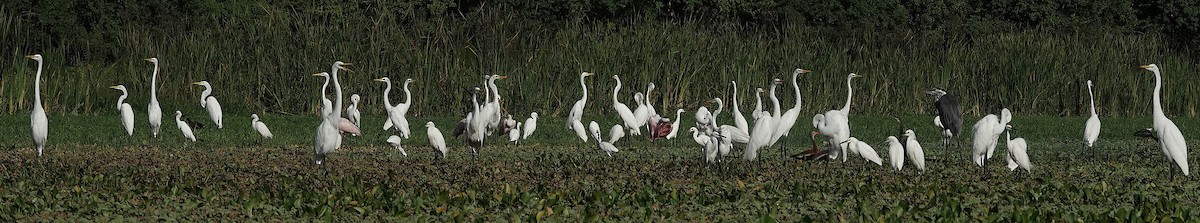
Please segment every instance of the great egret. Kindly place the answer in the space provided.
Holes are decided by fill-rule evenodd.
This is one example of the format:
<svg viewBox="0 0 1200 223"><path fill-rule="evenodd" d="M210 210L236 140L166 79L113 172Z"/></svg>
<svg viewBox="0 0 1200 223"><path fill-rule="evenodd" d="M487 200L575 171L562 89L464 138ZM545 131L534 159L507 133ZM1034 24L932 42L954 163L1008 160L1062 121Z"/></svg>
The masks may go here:
<svg viewBox="0 0 1200 223"><path fill-rule="evenodd" d="M445 139L440 131L433 122L428 122L424 125L427 127L427 134L429 141L429 145L441 153L443 159L447 159L446 158L448 154L448 149L446 145Z"/></svg>
<svg viewBox="0 0 1200 223"><path fill-rule="evenodd" d="M743 154L743 159L750 161L756 160L758 156L758 149L768 145L774 128L772 117L767 111L762 111L759 118L755 122L752 132L750 134L751 138Z"/></svg>
<svg viewBox="0 0 1200 223"><path fill-rule="evenodd" d="M802 98L797 81L799 75L803 73L811 73L812 71L798 68L793 71L792 78L792 83L796 100L794 106L779 116L779 119L775 121L777 126L772 135L769 145L774 145L783 137L788 136L791 128L795 125L800 113L802 104ZM857 74L851 73L849 78L857 77ZM848 105L844 110L844 113L848 115Z"/></svg>
<svg viewBox="0 0 1200 223"><path fill-rule="evenodd" d="M408 138L410 134L408 121L405 116L410 106L411 100L411 93L408 88L409 83L416 82L411 79L406 79L403 88L405 92L405 102L394 105L390 104L390 92L392 85L389 77L382 77L373 80L376 81L383 82L387 85L384 91L384 104L385 110L388 114L388 118L384 124L384 129L387 130L395 126L403 138Z"/></svg>
<svg viewBox="0 0 1200 223"><path fill-rule="evenodd" d="M842 113L848 117L850 111L852 99L853 91L852 82L853 78L860 77L862 76L854 73L850 73L848 76L847 83L847 93L848 91L846 102L844 106L840 110Z"/></svg>
<svg viewBox="0 0 1200 223"><path fill-rule="evenodd" d="M853 148L852 151L857 151L860 156L869 161L881 166L882 164L882 159L878 155L876 151L867 143L861 141L854 137L849 137L846 141L842 142L843 147Z"/></svg>
<svg viewBox="0 0 1200 223"><path fill-rule="evenodd" d="M202 108L206 109L210 117L218 127L219 129L223 128L222 116L222 112L221 107L215 96L211 94L212 92L212 88L208 81L200 81L199 82L195 82L192 84L197 85L204 86L205 90L201 94L201 98L200 100Z"/></svg>
<svg viewBox="0 0 1200 223"><path fill-rule="evenodd" d="M350 120L350 122L356 126L361 128L361 124L360 122L361 118L361 114L358 108L361 97L357 94L352 94L350 98L351 104L347 107L346 112L346 118Z"/></svg>
<svg viewBox="0 0 1200 223"><path fill-rule="evenodd" d="M1001 115L999 118L993 114L989 114L976 123L973 127L974 134L973 143L973 150L972 159L979 167L984 167L986 159L990 159L997 144L999 135L1005 131L1005 127L1011 120L1011 113L1007 108L1001 109Z"/></svg>
<svg viewBox="0 0 1200 223"><path fill-rule="evenodd" d="M709 101L717 105L716 109L712 111L710 127L715 127L719 126L718 118L724 106L723 101L719 98L715 98Z"/></svg>
<svg viewBox="0 0 1200 223"><path fill-rule="evenodd" d="M813 126L821 132L821 134L827 136L831 147L830 154L830 158L836 159L840 158L843 162L847 161L848 156L847 151L849 148L840 145L840 142L847 140L850 136L847 119L840 110L830 110L822 114L818 114L813 117Z"/></svg>
<svg viewBox="0 0 1200 223"><path fill-rule="evenodd" d="M623 130L620 125L614 125L610 130L610 134L609 138L608 143L613 144L620 139L625 136L625 132Z"/></svg>
<svg viewBox="0 0 1200 223"><path fill-rule="evenodd" d="M1093 86L1091 80L1088 80L1087 83L1091 110L1090 113L1090 118L1086 122L1084 133L1084 137L1085 141L1087 147L1094 147L1094 142L1097 140L1101 130L1101 123L1098 117L1096 110L1094 97L1092 87ZM1094 148L1090 148L1090 150L1094 152Z"/></svg>
<svg viewBox="0 0 1200 223"><path fill-rule="evenodd" d="M326 72L321 72L311 75L314 76L324 77L324 82L321 89L321 103L322 101L320 117L323 117L328 114L332 113L333 106L332 105L333 102L326 97L327 88L330 82L330 75Z"/></svg>
<svg viewBox="0 0 1200 223"><path fill-rule="evenodd" d="M699 144L699 145L704 146L709 143L709 141L710 137L705 134L700 134L700 133L696 127L692 127L688 129L690 133L691 131L693 140Z"/></svg>
<svg viewBox="0 0 1200 223"><path fill-rule="evenodd" d="M520 130L523 123L517 122L515 127L510 130L509 129L508 136L510 144L514 144L515 145L519 144L519 139L521 139L521 134Z"/></svg>
<svg viewBox="0 0 1200 223"><path fill-rule="evenodd" d="M262 122L257 114L253 114L251 115L252 121L252 128L256 130L262 137L266 139L270 139L273 138L273 135L269 129L265 124L266 123Z"/></svg>
<svg viewBox="0 0 1200 223"><path fill-rule="evenodd" d="M963 126L963 121L962 114L959 103L956 96L948 93L943 90L935 87L934 89L926 92L928 94L933 96L935 100L934 103L935 107L938 112L937 118L942 125L938 127L943 130L943 134L942 143L945 148L950 148L954 142L953 137L960 134ZM948 130L948 134L944 132Z"/></svg>
<svg viewBox="0 0 1200 223"><path fill-rule="evenodd" d="M402 146L401 141L402 143L402 139L398 136L394 135L392 135L385 141L388 143L395 149L399 150L406 158L408 156L405 150Z"/></svg>
<svg viewBox="0 0 1200 223"><path fill-rule="evenodd" d="M331 78L335 87L335 97L336 99L332 113L328 114L323 114L323 119L319 126L316 128L314 138L314 160L317 165L322 165L327 155L340 147L342 138L338 129L338 125L341 121L342 104L342 91L337 74L340 69L350 70L345 67L352 64L339 61L335 61L332 66Z"/></svg>
<svg viewBox="0 0 1200 223"><path fill-rule="evenodd" d="M489 135L498 128L501 120L501 95L497 92L499 92L498 86L495 84L496 80L508 78L507 76L491 75L486 83L491 93L488 94L491 100L485 102L484 111L483 113L487 115L486 117L488 122L486 128Z"/></svg>
<svg viewBox="0 0 1200 223"><path fill-rule="evenodd" d="M750 132L749 124L747 120L743 115L739 107L738 97L737 93L738 93L736 81L731 81L731 85L733 89L732 98L731 97L732 106L732 110L734 121L735 126L740 129L744 132Z"/></svg>
<svg viewBox="0 0 1200 223"><path fill-rule="evenodd" d="M1008 147L1007 166L1011 171L1015 171L1019 167L1026 170L1026 172L1031 172L1032 165L1027 153L1027 146L1026 141L1022 138L1017 138L1015 139L1011 138L1011 132L1015 129L1010 125L1006 125L1007 132L1005 133L1006 137L1006 146Z"/></svg>
<svg viewBox="0 0 1200 223"><path fill-rule="evenodd" d="M150 100L147 106L148 122L153 137L156 138L159 133L162 122L162 116L163 114L158 102L156 92L156 81L158 74L159 67L157 58L148 58L143 60L154 63L154 69L152 74L152 78L150 92Z"/></svg>
<svg viewBox="0 0 1200 223"><path fill-rule="evenodd" d="M472 147L472 153L478 156L478 151L482 148L486 135L486 131L487 123L489 118L488 115L482 112L482 108L487 105L478 102L477 97L473 96L472 98L473 112L467 116L469 120L467 124L467 139L468 145Z"/></svg>
<svg viewBox="0 0 1200 223"><path fill-rule="evenodd" d="M646 126L650 120L650 116L648 108L646 105L644 96L641 92L637 92L632 96L636 104L637 102L637 107L633 111L633 113L638 125L636 128L641 128L641 126Z"/></svg>
<svg viewBox="0 0 1200 223"><path fill-rule="evenodd" d="M35 93L34 94L34 103L30 118L31 120L31 132L32 138L39 156L41 156L47 139L48 131L48 121L44 107L43 107L40 95L40 77L42 72L43 58L40 54L25 56L37 62L38 68L35 75L34 84Z"/></svg>
<svg viewBox="0 0 1200 223"><path fill-rule="evenodd" d="M581 120L584 109L586 105L587 97L587 87L585 81L585 77L593 75L588 72L582 72L579 77L581 87L583 95L581 99L576 101L573 105L568 116L567 122L567 127L568 129L572 128L571 120ZM586 134L583 138L586 143ZM577 132L582 132L585 130L577 130Z"/></svg>
<svg viewBox="0 0 1200 223"><path fill-rule="evenodd" d="M646 92L644 96L643 101L646 106L649 113L649 117L654 117L659 115L653 105L652 100L651 94L652 92L656 87L654 83L650 82L647 87Z"/></svg>
<svg viewBox="0 0 1200 223"><path fill-rule="evenodd" d="M193 133L192 129L186 122L181 119L182 115L181 111L176 111L176 123L178 127L181 131L184 137L194 142L197 140L194 134Z"/></svg>
<svg viewBox="0 0 1200 223"><path fill-rule="evenodd" d="M631 110L623 103L619 102L618 97L622 85L620 79L618 75L613 75L612 77L617 83L613 91L613 107L623 122L625 127L628 128L633 135L640 135L639 127L638 123L637 118Z"/></svg>
<svg viewBox="0 0 1200 223"><path fill-rule="evenodd" d="M669 134L664 137L667 139L672 139L676 137L678 132L679 126L680 121L682 118L681 114L685 112L685 110L683 109L678 109L675 118L674 122L671 125L671 129Z"/></svg>
<svg viewBox="0 0 1200 223"><path fill-rule="evenodd" d="M585 128L581 121L582 120L569 120L570 124L572 126L571 128L576 134L583 142L587 142L587 138L588 138L586 131L585 133Z"/></svg>
<svg viewBox="0 0 1200 223"><path fill-rule="evenodd" d="M1155 83L1154 94L1152 99L1153 107L1153 126L1157 135L1160 140L1161 147L1168 160L1172 161L1180 167L1185 176L1189 175L1190 171L1187 158L1187 145L1183 135L1176 125L1171 120L1166 117L1161 104L1161 85L1162 80L1159 67L1155 64L1146 65L1139 67L1151 71L1155 77Z"/></svg>
<svg viewBox="0 0 1200 223"><path fill-rule="evenodd" d="M122 85L117 85L108 87L114 89L121 91L122 95L118 98L117 103L117 107L121 115L122 124L126 131L129 136L132 136L134 128L134 115L133 110L130 104L124 102L128 95L126 87Z"/></svg>
<svg viewBox="0 0 1200 223"><path fill-rule="evenodd" d="M910 129L905 131L904 135L906 139L904 148L909 159L916 167L920 173L925 172L926 168L924 154L923 149L916 138L915 132Z"/></svg>
<svg viewBox="0 0 1200 223"><path fill-rule="evenodd" d="M538 114L537 112L533 112L530 114L530 118L527 118L524 122L524 126L522 129L522 140L527 139L529 138L536 129L537 124Z"/></svg>
<svg viewBox="0 0 1200 223"><path fill-rule="evenodd" d="M894 136L887 136L886 142L889 148L889 162L893 168L897 171L901 171L903 167L905 158L905 154L904 145Z"/></svg>
<svg viewBox="0 0 1200 223"><path fill-rule="evenodd" d="M760 112L763 111L762 104L761 94L765 92L762 88L756 88L755 93L756 101L754 110L751 111L752 116L756 121L760 116Z"/></svg>
<svg viewBox="0 0 1200 223"><path fill-rule="evenodd" d="M593 121L589 123L589 129L593 137L596 142L598 147L603 151L610 157L613 156L610 154L620 152L611 142L606 142L601 139L600 130L600 126L595 122Z"/></svg>

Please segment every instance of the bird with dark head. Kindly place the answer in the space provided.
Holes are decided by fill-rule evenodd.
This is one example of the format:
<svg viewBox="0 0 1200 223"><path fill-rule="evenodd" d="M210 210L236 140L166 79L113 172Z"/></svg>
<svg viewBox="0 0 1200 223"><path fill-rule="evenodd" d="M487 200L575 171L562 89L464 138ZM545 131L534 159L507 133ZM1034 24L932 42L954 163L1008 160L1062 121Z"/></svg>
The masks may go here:
<svg viewBox="0 0 1200 223"><path fill-rule="evenodd" d="M955 95L950 94L940 88L935 88L925 93L934 97L934 106L938 112L938 116L935 120L935 124L942 130L942 135L943 146L949 148L954 141L953 138L961 133L963 120L962 117L961 107Z"/></svg>

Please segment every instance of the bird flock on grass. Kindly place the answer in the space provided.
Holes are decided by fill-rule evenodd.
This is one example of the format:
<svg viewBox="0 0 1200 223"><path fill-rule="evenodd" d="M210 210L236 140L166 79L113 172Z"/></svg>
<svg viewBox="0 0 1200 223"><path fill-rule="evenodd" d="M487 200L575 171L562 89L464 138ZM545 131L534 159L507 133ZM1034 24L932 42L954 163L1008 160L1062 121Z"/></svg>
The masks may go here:
<svg viewBox="0 0 1200 223"><path fill-rule="evenodd" d="M708 105L716 105L714 111L703 105L694 110L695 123L687 129L696 143L701 160L711 163L725 163L731 151L740 149L744 161L756 162L765 150L776 149L786 153L781 142L794 128L803 106L799 78L814 71L795 68L790 81L796 99L793 106L784 111L776 94L777 88L787 83L780 79L771 79L766 91L760 86L754 88L755 105L748 120L739 107L738 83L731 81L732 125L723 124L717 119L724 108L724 101L719 97L708 100ZM583 117L588 99L587 78L596 74L582 71L579 75L582 97L573 104L565 120L566 128L574 132L583 146L593 139L597 150L609 157L617 157L620 151L618 141L628 133L635 136L646 136L650 142L675 139L679 130L681 117L687 110L680 107L675 112L674 121L657 113L651 102L655 83L647 83L645 91L632 93L634 109L619 100L623 86L619 75L612 75L615 86L612 90L612 109L621 121L611 127L607 139L601 136L601 124L589 120L585 130ZM496 83L508 76L482 75L482 86L471 89L471 111L457 123L452 138L464 138L475 156L484 148L486 139L493 136L506 136L510 144L515 146L530 138L538 127L539 114L534 111L521 123L511 113L503 114L501 90ZM846 79L846 100L842 108L816 114L811 118L814 130L809 135L813 142L812 148L791 157L801 159L827 159L848 162L852 155L882 167L884 160L864 136L851 134L849 121L854 90L853 80L864 76L851 72ZM343 93L338 77L339 71L351 72L349 63L338 61L332 64L330 71L312 74L325 79L321 89L321 120L313 136L313 163L323 165L331 153L341 147L343 134L362 136L362 124L359 94L350 95L350 104L343 110ZM1020 169L1030 174L1033 168L1028 145L1011 122L1014 117L1009 108L1001 108L998 114L986 114L971 127L970 161L982 168L993 157L1001 135L1007 148L1005 158L1008 168L1013 171ZM1154 75L1152 128L1141 129L1136 135L1151 138L1158 142L1168 162L1177 165L1183 175L1190 174L1184 135L1164 113L1161 101L1162 73L1156 64L1139 66ZM414 102L409 86L417 80L405 79L401 84L405 95L402 103L394 104L389 100L392 84L390 77L381 77L373 80L387 84L382 95L387 116L382 128L395 134L388 137L386 142L405 156L404 141L412 138L407 114ZM919 174L928 171L923 150L914 131L897 118L900 127L896 135L886 136L880 145L887 148L887 161L895 171L902 171L907 161ZM937 113L933 120L944 148L952 151L958 148L956 137L962 136L963 119L958 97L942 89L935 88L924 93L932 96ZM25 57L37 62L30 125L34 148L41 157L47 141L49 124L40 94L44 58L36 53ZM158 138L161 129L163 113L156 96L159 63L158 58L146 58L153 66L147 114L151 137ZM200 96L200 103L217 129L223 129L223 113L213 85L209 81L201 80L192 84L205 87ZM1082 145L1094 152L1101 126L1095 106L1092 80L1087 80L1090 115L1085 124ZM126 100L130 92L123 84L109 87L121 92L116 104L125 133L132 137L135 127L134 109ZM428 143L444 160L450 152L441 130L432 122L426 122ZM204 125L184 117L182 112L175 111L175 122L186 142L197 142L193 129ZM251 114L251 127L265 140L275 137L258 114ZM828 146L818 149L817 138L824 138ZM771 103L764 109L762 96L765 92ZM333 100L326 98L331 81L333 86Z"/></svg>

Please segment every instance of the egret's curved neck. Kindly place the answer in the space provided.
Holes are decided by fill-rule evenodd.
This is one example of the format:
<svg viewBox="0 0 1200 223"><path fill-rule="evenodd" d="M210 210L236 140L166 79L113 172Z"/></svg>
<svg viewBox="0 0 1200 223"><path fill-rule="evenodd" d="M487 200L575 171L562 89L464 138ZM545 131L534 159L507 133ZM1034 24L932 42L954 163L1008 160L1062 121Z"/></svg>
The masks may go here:
<svg viewBox="0 0 1200 223"><path fill-rule="evenodd" d="M260 119L257 117L252 117L252 123L256 123L259 122Z"/></svg>
<svg viewBox="0 0 1200 223"><path fill-rule="evenodd" d="M327 99L327 94L326 96L327 90L327 88L330 82L330 78L329 75L325 75L324 78L325 78L324 81L321 92L321 98L323 99ZM386 89L385 91L385 96L386 94ZM386 101L386 96L385 99Z"/></svg>
<svg viewBox="0 0 1200 223"><path fill-rule="evenodd" d="M123 89L121 89L122 95L118 98L117 107L119 109L121 109L121 106L124 102L128 95L127 91Z"/></svg>
<svg viewBox="0 0 1200 223"><path fill-rule="evenodd" d="M797 101L796 102L793 109L800 109L800 108L802 104L802 98L801 93L798 87L798 81L797 83L798 75L801 73L797 72L794 72L792 77L792 81L795 95Z"/></svg>
<svg viewBox="0 0 1200 223"><path fill-rule="evenodd" d="M390 103L390 90L392 89L392 85L390 81L391 80L386 80L384 81L387 86L385 87L384 94L385 96L383 100L384 100L385 104L385 108L390 108L394 106ZM324 95L324 91L323 89L323 93ZM328 83L328 78L327 81Z"/></svg>
<svg viewBox="0 0 1200 223"><path fill-rule="evenodd" d="M150 94L151 92L151 102L153 103L157 103L156 90L156 79L158 75L159 71L159 67L158 62L154 62L154 69L152 75L152 84Z"/></svg>
<svg viewBox="0 0 1200 223"><path fill-rule="evenodd" d="M850 109L853 90L851 82L853 78L853 76L849 76L847 80L847 93L848 91L847 98L845 104L841 110L843 113L848 115L848 113ZM799 96L799 91L797 87L797 96Z"/></svg>
<svg viewBox="0 0 1200 223"><path fill-rule="evenodd" d="M778 84L772 84L769 91L770 95L769 96L771 100L774 107L774 111L773 116L779 116L780 114L780 104L775 94L776 88Z"/></svg>
<svg viewBox="0 0 1200 223"><path fill-rule="evenodd" d="M677 113L675 117L676 120L675 120L673 125L675 125L677 126L680 121L682 116L680 115L684 112L681 110L677 110Z"/></svg>
<svg viewBox="0 0 1200 223"><path fill-rule="evenodd" d="M40 95L40 77L42 73L43 62L41 60L37 60L38 66L38 68L35 75L35 81L34 79L35 85L35 100L34 104L35 108L40 109L42 108L42 105Z"/></svg>
<svg viewBox="0 0 1200 223"><path fill-rule="evenodd" d="M408 81L407 80L403 86L403 90L405 91L405 100L404 104L407 104L411 102L411 93L409 89L409 86L410 82Z"/></svg>
<svg viewBox="0 0 1200 223"><path fill-rule="evenodd" d="M1010 142L1011 141L1011 137L1009 132L1007 131L1005 132L1006 138L1006 142Z"/></svg>
<svg viewBox="0 0 1200 223"><path fill-rule="evenodd" d="M580 84L582 89L583 95L582 99L579 101L583 101L586 103L588 93L586 83L585 85L585 80L584 80L586 76L582 75L580 75Z"/></svg>
<svg viewBox="0 0 1200 223"><path fill-rule="evenodd" d="M201 104L204 105L207 98L211 95L212 89L210 85L204 85L205 89L201 94Z"/></svg>
<svg viewBox="0 0 1200 223"><path fill-rule="evenodd" d="M618 97L619 91L620 90L622 86L621 81L619 78L615 78L617 81L617 83L613 91L613 95L612 96L614 105L619 103Z"/></svg>
<svg viewBox="0 0 1200 223"><path fill-rule="evenodd" d="M757 113L762 110L762 105L761 92L757 92L755 93L756 101L755 108L753 112ZM754 114L757 115L759 114Z"/></svg>
<svg viewBox="0 0 1200 223"><path fill-rule="evenodd" d="M493 78L488 82L488 86L491 90L492 101L490 102L499 102L501 98L500 99L500 95L498 92L498 88L495 82L497 78Z"/></svg>
<svg viewBox="0 0 1200 223"><path fill-rule="evenodd" d="M1161 89L1161 76L1159 70L1153 70L1153 74L1155 75L1155 85L1153 99L1153 114L1156 116L1161 116L1165 117L1165 115L1161 103L1161 97L1160 93Z"/></svg>
<svg viewBox="0 0 1200 223"><path fill-rule="evenodd" d="M722 101L720 100L716 100L715 103L716 103L718 107L714 110L713 115L715 121L715 117L716 117L720 114L722 110L724 105Z"/></svg>
<svg viewBox="0 0 1200 223"><path fill-rule="evenodd" d="M182 122L181 118L182 114L178 113L177 113L176 117L176 121L178 122Z"/></svg>
<svg viewBox="0 0 1200 223"><path fill-rule="evenodd" d="M1089 96L1091 108L1091 114L1092 116L1096 116L1097 114L1095 105L1094 100L1093 90L1091 85L1088 86L1089 92Z"/></svg>
<svg viewBox="0 0 1200 223"><path fill-rule="evenodd" d="M642 100L642 103L646 106L652 110L652 107L650 101L651 91L655 88L651 87L647 87L644 97Z"/></svg>
<svg viewBox="0 0 1200 223"><path fill-rule="evenodd" d="M339 69L337 66L333 66L332 76L331 78L333 81L335 88L335 96L336 96L333 114L329 118L335 120L342 116L343 102L342 90L339 83L337 74Z"/></svg>
<svg viewBox="0 0 1200 223"><path fill-rule="evenodd" d="M480 106L478 102L478 97L477 99L478 94L474 93L472 95L472 104L474 117L479 115Z"/></svg>
<svg viewBox="0 0 1200 223"><path fill-rule="evenodd" d="M736 82L732 82L731 80L731 84L733 89L732 100L731 99L733 109L739 113L740 113L740 110L738 106L738 99L737 92L738 94Z"/></svg>

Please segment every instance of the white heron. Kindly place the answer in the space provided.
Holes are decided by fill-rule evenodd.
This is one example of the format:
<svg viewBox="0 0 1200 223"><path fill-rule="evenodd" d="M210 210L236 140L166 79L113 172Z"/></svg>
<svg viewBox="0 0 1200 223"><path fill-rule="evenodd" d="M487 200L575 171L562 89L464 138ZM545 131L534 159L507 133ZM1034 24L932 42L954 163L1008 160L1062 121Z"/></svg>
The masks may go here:
<svg viewBox="0 0 1200 223"><path fill-rule="evenodd" d="M122 124L126 131L129 136L132 136L134 129L134 113L132 108L130 104L124 102L128 95L126 87L122 85L117 85L108 87L114 89L121 91L122 95L118 98L117 103L117 108L121 114L121 118Z"/></svg>
<svg viewBox="0 0 1200 223"><path fill-rule="evenodd" d="M181 132L185 138L190 140L194 143L197 139L193 133L192 129L187 123L180 118L182 118L182 114L180 111L176 111L176 123Z"/></svg>
<svg viewBox="0 0 1200 223"><path fill-rule="evenodd" d="M700 134L700 133L696 127L692 127L688 129L690 130L688 131L692 133L692 137L695 142L702 146L704 146L708 144L710 140L710 137L706 134Z"/></svg>
<svg viewBox="0 0 1200 223"><path fill-rule="evenodd" d="M762 111L759 118L755 122L752 132L750 132L750 137L751 137L743 154L743 159L750 161L756 160L758 156L758 150L763 147L768 145L774 128L772 117L767 111Z"/></svg>
<svg viewBox="0 0 1200 223"><path fill-rule="evenodd" d="M924 154L922 146L919 143L913 130L910 129L905 131L904 135L906 139L905 145L904 146L905 152L910 161L914 164L920 173L925 172L926 168Z"/></svg>
<svg viewBox="0 0 1200 223"><path fill-rule="evenodd" d="M998 137L1005 131L1005 127L1011 120L1012 113L1005 107L1001 112L1000 118L993 114L989 114L976 123L973 127L974 134L973 143L973 150L972 159L978 166L983 167L986 160L991 158L998 141Z"/></svg>
<svg viewBox="0 0 1200 223"><path fill-rule="evenodd" d="M717 121L720 114L724 107L723 100L719 98L715 98L711 100L708 102L714 103L717 105L716 109L712 111L711 117L711 121L709 125L710 126L716 128L714 127L720 126L719 122Z"/></svg>
<svg viewBox="0 0 1200 223"><path fill-rule="evenodd" d="M153 137L156 138L159 133L162 122L162 116L163 114L158 102L156 92L156 82L159 71L159 67L157 58L148 58L143 60L154 63L154 69L152 74L152 78L150 92L150 98L147 109L149 127Z"/></svg>
<svg viewBox="0 0 1200 223"><path fill-rule="evenodd" d="M593 137L596 142L598 147L603 151L610 157L613 156L610 154L620 152L611 142L606 142L601 139L600 130L600 126L595 122L593 121L589 123L589 129Z"/></svg>
<svg viewBox="0 0 1200 223"><path fill-rule="evenodd" d="M447 159L446 158L449 152L444 138L441 132L435 125L433 122L428 122L424 125L427 127L427 134L429 141L430 146L441 153L443 159Z"/></svg>
<svg viewBox="0 0 1200 223"><path fill-rule="evenodd" d="M335 100L333 112L329 114L322 114L323 119L319 126L316 128L314 138L314 160L316 164L321 165L323 164L327 155L341 146L342 137L337 127L341 121L342 101L342 91L337 74L340 69L350 70L345 67L352 64L339 61L335 61L332 66L331 78L333 81L335 89Z"/></svg>
<svg viewBox="0 0 1200 223"><path fill-rule="evenodd" d="M1007 166L1011 171L1015 171L1019 167L1026 170L1026 172L1031 172L1032 164L1027 153L1028 148L1025 139L1019 137L1015 139L1011 138L1011 131L1016 130L1010 125L1006 125L1007 132L1006 133L1006 146L1008 147Z"/></svg>
<svg viewBox="0 0 1200 223"><path fill-rule="evenodd" d="M408 156L405 150L402 146L402 141L401 137L394 135L392 135L385 141L395 149L398 150L406 157Z"/></svg>
<svg viewBox="0 0 1200 223"><path fill-rule="evenodd" d="M582 115L587 101L587 86L585 82L585 77L593 75L592 73L586 72L582 72L579 77L581 87L583 95L581 99L576 101L573 105L568 116L567 122L567 128L571 130L572 126L571 121L576 120L581 120ZM583 138L586 143L586 135L584 135ZM577 130L577 132L582 132L585 130Z"/></svg>
<svg viewBox="0 0 1200 223"><path fill-rule="evenodd" d="M1155 64L1141 66L1139 67L1151 71L1155 77L1155 86L1152 99L1153 107L1153 126L1158 137L1162 149L1169 161L1173 161L1181 170L1185 176L1189 175L1190 171L1187 158L1187 145L1183 135L1177 126L1169 119L1165 115L1161 101L1161 86L1162 79L1159 67Z"/></svg>
<svg viewBox="0 0 1200 223"><path fill-rule="evenodd" d="M827 137L830 143L830 159L836 159L840 158L843 162L847 161L847 153L849 148L840 145L840 142L847 140L850 136L847 119L840 110L830 110L822 114L818 114L813 117L813 126L819 130L821 134Z"/></svg>
<svg viewBox="0 0 1200 223"><path fill-rule="evenodd" d="M521 130L522 134L522 140L528 139L529 135L530 137L536 129L538 116L539 116L537 112L532 112L529 118L527 118L524 122L524 126Z"/></svg>
<svg viewBox="0 0 1200 223"><path fill-rule="evenodd" d="M874 149L867 143L861 141L854 137L849 137L846 141L842 142L843 146L853 148L852 151L857 151L860 156L865 159L878 165L882 166L882 160Z"/></svg>
<svg viewBox="0 0 1200 223"><path fill-rule="evenodd" d="M613 107L623 122L625 127L628 128L633 135L640 135L637 118L634 114L629 108L626 104L619 102L618 98L621 87L622 86L621 81L618 75L613 75L612 78L616 80L617 83L613 91Z"/></svg>
<svg viewBox="0 0 1200 223"><path fill-rule="evenodd" d="M510 144L514 144L515 145L519 144L519 140L521 139L521 132L520 130L522 126L522 123L518 122L517 121L515 127L510 130L509 129L508 136Z"/></svg>
<svg viewBox="0 0 1200 223"><path fill-rule="evenodd" d="M43 57L39 54L25 56L36 61L38 67L35 75L34 84L34 103L30 118L31 120L31 132L32 138L39 156L41 156L47 139L48 131L48 119L40 97L40 77L42 72L43 62Z"/></svg>
<svg viewBox="0 0 1200 223"><path fill-rule="evenodd" d="M326 98L325 91L326 93L330 78L329 73L325 72L320 73L312 74L312 76L317 76L324 77L325 81L321 89L321 98L322 104L320 116L323 117L333 112L333 108L332 104L333 102ZM361 131L358 126L354 124L354 122L349 119L343 117L339 117L340 120L337 125L339 132L344 133L350 133L354 136L358 136L361 135Z"/></svg>
<svg viewBox="0 0 1200 223"><path fill-rule="evenodd" d="M762 104L761 94L765 92L762 88L756 88L755 92L757 93L755 95L756 101L754 110L751 111L752 117L753 119L757 120L760 116L760 112L763 111Z"/></svg>
<svg viewBox="0 0 1200 223"><path fill-rule="evenodd" d="M472 147L472 153L478 155L479 150L482 148L486 135L486 129L489 117L481 111L486 105L478 102L476 95L480 92L478 88L476 88L476 92L472 97L473 112L468 115L468 121L466 129L468 145Z"/></svg>
<svg viewBox="0 0 1200 223"><path fill-rule="evenodd" d="M273 135L269 129L264 122L262 122L257 114L253 114L251 115L252 121L252 128L256 130L264 139L269 139L273 138Z"/></svg>
<svg viewBox="0 0 1200 223"><path fill-rule="evenodd" d="M353 124L357 127L361 128L361 114L359 110L359 103L361 99L360 95L356 94L352 94L350 97L351 104L346 108L346 118Z"/></svg>
<svg viewBox="0 0 1200 223"><path fill-rule="evenodd" d="M410 134L409 124L406 118L406 114L411 104L411 93L408 87L409 84L416 81L410 79L406 79L402 89L405 91L405 102L394 105L390 104L390 92L392 85L389 77L382 77L380 78L374 79L374 81L383 82L387 85L384 91L384 104L385 110L388 114L388 119L385 120L384 126L384 130L391 129L394 125L400 133L400 137L408 138Z"/></svg>
<svg viewBox="0 0 1200 223"><path fill-rule="evenodd" d="M731 100L732 104L732 113L734 120L734 125L738 128L745 132L750 132L749 124L747 120L743 115L739 107L738 97L737 93L738 93L736 81L731 81L731 86L733 87L733 91Z"/></svg>
<svg viewBox="0 0 1200 223"><path fill-rule="evenodd" d="M1095 101L1092 88L1093 86L1091 80L1088 80L1087 83L1089 96L1090 106L1090 115L1089 119L1087 119L1084 132L1084 139L1087 147L1093 147L1095 142L1098 138L1101 131L1101 123L1096 112ZM1094 152L1094 148L1090 148Z"/></svg>
<svg viewBox="0 0 1200 223"><path fill-rule="evenodd" d="M585 133L585 128L581 121L582 120L570 120L569 123L572 129L580 139L586 142L588 137L586 131Z"/></svg>
<svg viewBox="0 0 1200 223"><path fill-rule="evenodd" d="M620 125L614 125L610 130L610 134L609 138L608 143L613 144L617 141L625 136L625 132L623 130Z"/></svg>
<svg viewBox="0 0 1200 223"><path fill-rule="evenodd" d="M509 134L514 130L520 130L520 127L518 125L519 122L516 121L511 114L507 114L509 115L505 115L501 122L500 129L501 127L501 133L504 134Z"/></svg>
<svg viewBox="0 0 1200 223"><path fill-rule="evenodd" d="M646 92L643 99L644 103L647 107L649 113L649 117L654 117L659 115L651 102L652 100L651 93L656 87L654 83L650 82L647 87Z"/></svg>
<svg viewBox="0 0 1200 223"><path fill-rule="evenodd" d="M788 136L791 128L795 125L800 113L802 104L802 98L797 81L799 75L803 73L811 73L812 71L798 68L793 71L792 78L792 83L796 100L794 106L779 116L779 119L775 121L777 126L772 135L769 145L774 145L783 137ZM851 77L858 76L852 73L851 72ZM846 110L848 113L848 105Z"/></svg>
<svg viewBox="0 0 1200 223"><path fill-rule="evenodd" d="M894 136L887 136L886 142L889 148L889 162L892 167L897 171L901 171L904 165L905 155L904 145Z"/></svg>
<svg viewBox="0 0 1200 223"><path fill-rule="evenodd" d="M488 94L491 99L485 102L484 111L485 117L488 120L486 128L489 135L498 128L501 120L501 113L502 109L501 102L501 95L497 92L499 92L498 86L495 84L496 80L508 78L507 76L491 75L486 83L486 85L492 93Z"/></svg>
<svg viewBox="0 0 1200 223"><path fill-rule="evenodd" d="M650 114L644 96L641 92L637 92L632 96L636 104L637 102L637 107L633 111L634 116L637 124L636 128L640 128L647 125L650 119Z"/></svg>
<svg viewBox="0 0 1200 223"><path fill-rule="evenodd" d="M209 82L205 81L193 82L193 84L196 85L204 86L205 90L201 94L200 102L202 107L206 109L210 117L218 127L218 129L223 128L222 113L221 107L218 101L215 96L211 94L212 92L212 88Z"/></svg>
<svg viewBox="0 0 1200 223"><path fill-rule="evenodd" d="M701 106L696 110L694 117L696 121L696 125L704 128L708 128L711 124L713 119L712 113L705 107Z"/></svg>
<svg viewBox="0 0 1200 223"><path fill-rule="evenodd" d="M674 122L671 125L672 128L669 134L664 137L667 139L672 139L676 137L678 132L679 127L680 129L679 123L682 118L681 114L685 112L685 110L683 109L677 109L677 111Z"/></svg>

